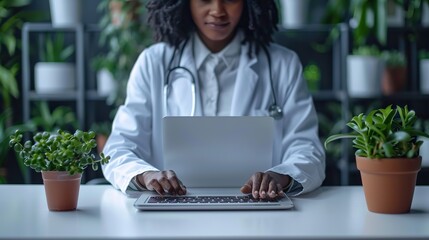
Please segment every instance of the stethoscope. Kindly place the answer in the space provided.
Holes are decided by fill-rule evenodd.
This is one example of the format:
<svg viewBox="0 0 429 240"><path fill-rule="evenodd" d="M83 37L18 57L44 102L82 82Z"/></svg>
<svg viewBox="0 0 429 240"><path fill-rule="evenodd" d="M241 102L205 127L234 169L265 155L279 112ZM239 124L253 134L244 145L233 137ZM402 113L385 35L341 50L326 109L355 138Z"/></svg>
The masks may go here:
<svg viewBox="0 0 429 240"><path fill-rule="evenodd" d="M167 102L171 87L170 76L173 71L182 70L188 73L191 77L192 106L191 107L191 116L195 116L196 100L196 89L195 87L196 83L196 79L190 70L186 67L180 66L180 62L182 58L183 53L188 40L186 40L183 44L180 50L178 65L172 68L173 61L175 58L177 51L177 47L174 51L169 63L168 68L164 82L164 87L163 91L164 95L164 112L167 113L168 109ZM269 107L267 111L270 116L277 120L281 119L283 116L283 112L277 103L277 99L275 93L273 85L273 81L271 69L271 62L270 55L268 51L265 46L262 46L263 51L264 51L267 58L269 69L269 75L272 95L273 97L273 103Z"/></svg>

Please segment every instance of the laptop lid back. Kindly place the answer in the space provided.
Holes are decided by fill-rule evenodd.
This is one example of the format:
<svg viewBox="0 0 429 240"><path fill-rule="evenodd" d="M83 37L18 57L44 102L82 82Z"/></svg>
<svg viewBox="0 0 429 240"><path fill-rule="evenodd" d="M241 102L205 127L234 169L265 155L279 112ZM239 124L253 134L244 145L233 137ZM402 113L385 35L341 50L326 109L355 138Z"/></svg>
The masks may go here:
<svg viewBox="0 0 429 240"><path fill-rule="evenodd" d="M179 179L188 187L241 187L250 177L253 173L266 170L272 167L272 156L274 132L274 120L270 117L163 117L163 135L164 169L175 171Z"/></svg>

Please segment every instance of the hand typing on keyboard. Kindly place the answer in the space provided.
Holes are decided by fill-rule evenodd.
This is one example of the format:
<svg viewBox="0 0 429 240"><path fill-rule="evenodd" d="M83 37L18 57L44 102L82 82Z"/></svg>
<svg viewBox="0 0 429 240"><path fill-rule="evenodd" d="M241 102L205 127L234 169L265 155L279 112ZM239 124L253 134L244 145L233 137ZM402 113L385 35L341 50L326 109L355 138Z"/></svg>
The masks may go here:
<svg viewBox="0 0 429 240"><path fill-rule="evenodd" d="M155 191L161 195L169 194L174 195L186 195L186 187L182 183L177 177L174 171L169 170L167 171L149 171L144 173L137 176L137 180L139 181L141 185L149 190Z"/></svg>
<svg viewBox="0 0 429 240"><path fill-rule="evenodd" d="M273 172L257 172L251 176L247 183L241 188L241 192L247 194L252 194L253 198L258 199L258 198L265 199L273 199L278 197L282 197L285 195L283 189L287 187L291 181L291 179L288 175L284 175Z"/></svg>

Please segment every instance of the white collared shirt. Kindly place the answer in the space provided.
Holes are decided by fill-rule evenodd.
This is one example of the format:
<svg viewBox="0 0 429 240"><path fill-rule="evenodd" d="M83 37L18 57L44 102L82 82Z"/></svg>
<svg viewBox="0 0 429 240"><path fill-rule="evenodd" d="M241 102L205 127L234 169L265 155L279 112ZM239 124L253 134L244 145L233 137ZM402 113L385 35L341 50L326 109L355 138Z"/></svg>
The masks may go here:
<svg viewBox="0 0 429 240"><path fill-rule="evenodd" d="M198 78L202 103L203 116L230 116L231 106L238 68L240 56L242 34L238 33L230 43L221 51L217 53L212 53L205 45L196 32L193 36L193 50L196 67L198 74Z"/></svg>

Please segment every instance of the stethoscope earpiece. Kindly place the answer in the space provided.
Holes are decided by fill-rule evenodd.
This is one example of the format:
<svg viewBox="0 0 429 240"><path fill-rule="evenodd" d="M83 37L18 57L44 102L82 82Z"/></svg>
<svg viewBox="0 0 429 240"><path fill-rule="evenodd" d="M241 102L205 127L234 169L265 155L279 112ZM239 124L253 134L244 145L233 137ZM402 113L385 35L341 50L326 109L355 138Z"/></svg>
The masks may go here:
<svg viewBox="0 0 429 240"><path fill-rule="evenodd" d="M269 116L273 117L276 120L281 119L283 117L283 113L281 108L277 105L274 104L269 107Z"/></svg>

